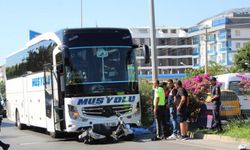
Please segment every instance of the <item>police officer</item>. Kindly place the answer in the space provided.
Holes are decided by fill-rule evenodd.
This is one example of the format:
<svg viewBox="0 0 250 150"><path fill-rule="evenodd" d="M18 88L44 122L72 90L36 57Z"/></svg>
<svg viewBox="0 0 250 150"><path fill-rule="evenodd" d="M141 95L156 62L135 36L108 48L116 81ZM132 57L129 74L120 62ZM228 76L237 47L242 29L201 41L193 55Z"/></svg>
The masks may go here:
<svg viewBox="0 0 250 150"><path fill-rule="evenodd" d="M214 122L212 126L213 129L217 129L219 131L223 131L221 124L220 112L221 100L220 101L221 93L220 88L216 83L216 78L214 77L213 76L210 80L211 85L210 89L211 97L211 101L213 104L213 120Z"/></svg>
<svg viewBox="0 0 250 150"><path fill-rule="evenodd" d="M154 116L156 124L156 137L152 140L158 140L162 139L166 132L166 116L165 97L165 93L163 88L159 86L159 80L157 80L153 82L154 94ZM163 134L162 131L162 127L163 129Z"/></svg>

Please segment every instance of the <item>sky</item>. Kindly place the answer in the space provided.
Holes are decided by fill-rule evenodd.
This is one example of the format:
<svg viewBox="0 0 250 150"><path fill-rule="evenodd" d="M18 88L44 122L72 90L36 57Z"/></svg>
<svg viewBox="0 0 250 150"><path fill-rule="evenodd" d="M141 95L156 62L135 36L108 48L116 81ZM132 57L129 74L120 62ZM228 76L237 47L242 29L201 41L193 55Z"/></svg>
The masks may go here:
<svg viewBox="0 0 250 150"><path fill-rule="evenodd" d="M54 32L64 28L77 28L81 27L81 0L4 0L0 0L0 64L4 64L4 60L9 54L18 50L25 46L25 45L29 39L29 30L33 30L41 33L50 32ZM82 11L83 27L122 27L126 28L133 27L144 27L150 25L149 8L149 4L150 0L82 0ZM203 19L210 17L229 9L237 8L250 7L250 0L154 0L155 4L155 16L156 26L187 27L193 26Z"/></svg>

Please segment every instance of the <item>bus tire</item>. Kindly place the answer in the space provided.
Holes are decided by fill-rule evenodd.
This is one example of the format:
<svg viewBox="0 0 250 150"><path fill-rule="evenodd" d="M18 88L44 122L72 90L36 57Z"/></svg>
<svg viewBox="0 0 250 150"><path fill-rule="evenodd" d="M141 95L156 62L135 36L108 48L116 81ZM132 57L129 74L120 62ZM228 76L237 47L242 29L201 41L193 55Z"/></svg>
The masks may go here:
<svg viewBox="0 0 250 150"><path fill-rule="evenodd" d="M25 129L25 125L21 123L20 119L20 115L17 109L16 112L16 125L19 130L21 130Z"/></svg>

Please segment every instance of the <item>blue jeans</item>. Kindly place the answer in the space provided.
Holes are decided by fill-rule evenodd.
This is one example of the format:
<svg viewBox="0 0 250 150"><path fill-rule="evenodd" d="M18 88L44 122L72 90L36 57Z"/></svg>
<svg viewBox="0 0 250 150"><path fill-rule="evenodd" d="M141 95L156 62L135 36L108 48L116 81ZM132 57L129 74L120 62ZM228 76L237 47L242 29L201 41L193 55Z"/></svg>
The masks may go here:
<svg viewBox="0 0 250 150"><path fill-rule="evenodd" d="M177 111L175 107L171 107L169 108L170 112L170 116L173 127L173 134L178 135L176 134L180 134L179 125L178 121L177 120Z"/></svg>

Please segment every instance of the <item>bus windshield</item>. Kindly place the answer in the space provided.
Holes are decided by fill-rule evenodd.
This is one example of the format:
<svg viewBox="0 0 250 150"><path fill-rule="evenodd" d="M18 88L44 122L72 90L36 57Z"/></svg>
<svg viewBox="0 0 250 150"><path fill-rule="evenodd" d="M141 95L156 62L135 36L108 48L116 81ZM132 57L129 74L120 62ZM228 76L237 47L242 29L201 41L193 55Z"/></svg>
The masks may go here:
<svg viewBox="0 0 250 150"><path fill-rule="evenodd" d="M98 95L122 93L133 93L138 87L134 84L139 81L137 81L135 54L134 50L128 46L96 46L92 47L72 47L67 50L66 55L67 60L65 61L66 79L66 94L71 95L85 96L88 95Z"/></svg>

